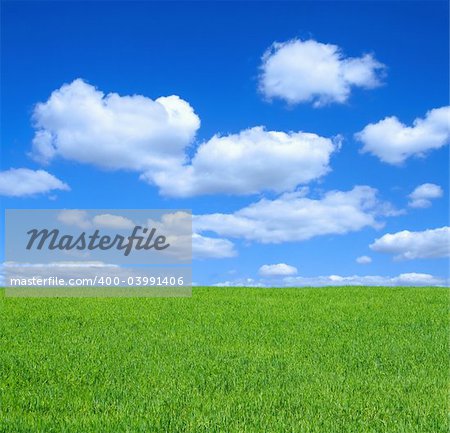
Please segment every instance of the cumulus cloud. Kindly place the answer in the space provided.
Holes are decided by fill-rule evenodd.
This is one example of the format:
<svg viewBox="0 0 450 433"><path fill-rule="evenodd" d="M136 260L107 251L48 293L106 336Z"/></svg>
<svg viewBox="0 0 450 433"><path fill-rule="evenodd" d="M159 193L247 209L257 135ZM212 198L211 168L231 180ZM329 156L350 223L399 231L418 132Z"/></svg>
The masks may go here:
<svg viewBox="0 0 450 433"><path fill-rule="evenodd" d="M142 177L146 181L156 184L164 195L185 197L194 195L223 193L228 194L252 194L267 190L278 192L294 190L297 185L307 183L324 175L330 170L329 163L331 153L340 147L340 138L331 139L322 137L312 133L267 131L262 127L254 127L235 134L223 136L217 135L200 145L189 164L182 166L174 166L172 170L146 172Z"/></svg>
<svg viewBox="0 0 450 433"><path fill-rule="evenodd" d="M188 103L177 96L161 97L155 100L139 95L121 96L116 93L105 94L80 78L54 91L46 102L37 104L34 109L33 119L36 132L33 141L33 157L42 162L47 162L57 157L98 166L108 169L147 170L161 170L184 162L185 157L184 148L191 143L200 124L200 120Z"/></svg>
<svg viewBox="0 0 450 433"><path fill-rule="evenodd" d="M233 257L237 255L237 253L232 242L226 239L206 237L195 233L192 236L192 250L193 258L197 259L214 258L226 258Z"/></svg>
<svg viewBox="0 0 450 433"><path fill-rule="evenodd" d="M233 213L225 214L219 213L194 216L193 225L196 232L212 231L221 236L239 238L264 243L276 243L307 240L316 236L331 234L344 234L368 227L380 228L382 225L376 217L395 214L390 205L382 202L377 197L377 190L367 186L357 186L349 191L331 191L316 199L310 198L306 196L308 192L306 188L292 193L286 193L273 200L263 199Z"/></svg>
<svg viewBox="0 0 450 433"><path fill-rule="evenodd" d="M165 231L167 242L176 247L172 254L179 255L179 251L183 254L188 250L191 254L190 258L198 260L207 259L219 259L230 258L238 255L233 242L223 238L203 236L197 233L175 233L172 231Z"/></svg>
<svg viewBox="0 0 450 433"><path fill-rule="evenodd" d="M138 225L128 218L118 215L108 214L110 213L92 215L92 212L88 213L86 210L70 209L64 209L59 212L57 216L57 220L65 225L74 226L84 229L94 227L98 228L121 229L131 229Z"/></svg>
<svg viewBox="0 0 450 433"><path fill-rule="evenodd" d="M442 188L438 185L430 183L427 183L417 186L409 196L410 199L409 206L415 208L423 208L430 207L432 199L440 198L443 194Z"/></svg>
<svg viewBox="0 0 450 433"><path fill-rule="evenodd" d="M95 226L108 228L115 229L133 229L136 225L134 222L127 218L119 215L105 214L100 214L93 217L93 223Z"/></svg>
<svg viewBox="0 0 450 433"><path fill-rule="evenodd" d="M430 229L423 231L411 231L405 230L391 234L386 234L380 238L376 239L370 246L372 250L383 253L394 254L396 259L405 260L450 257L450 227L443 227L435 229Z"/></svg>
<svg viewBox="0 0 450 433"><path fill-rule="evenodd" d="M199 145L195 151L190 150L201 121L188 103L177 96L161 97L155 100L140 95L122 96L115 93L105 94L80 78L54 91L46 102L37 104L34 109L33 116L35 130L32 157L45 164L57 157L114 170L131 170L140 173L142 179L158 187L163 195L181 197L186 197L204 194L251 194L269 190L279 192L294 190L297 185L307 183L328 173L330 155L340 147L340 137L326 138L313 133L268 131L262 126L250 128L235 134L217 135Z"/></svg>
<svg viewBox="0 0 450 433"><path fill-rule="evenodd" d="M298 271L296 267L282 263L277 264L267 265L261 266L259 270L259 274L263 276L284 276L295 275Z"/></svg>
<svg viewBox="0 0 450 433"><path fill-rule="evenodd" d="M450 140L450 132L449 128L450 120L450 105L445 107L437 108L427 112L424 118L419 118L415 119L412 126L408 126L400 122L398 118L394 116L386 118L376 123L367 125L364 129L354 136L363 143L362 152L370 153L378 157L382 161L391 164L401 164L407 159L412 156L423 157L431 150L440 148L448 144Z"/></svg>
<svg viewBox="0 0 450 433"><path fill-rule="evenodd" d="M191 233L191 214L181 211L176 211L163 214L160 219L146 219L145 221L137 222L120 215L107 214L97 214L93 215L91 211L72 209L66 209L59 212L57 216L57 220L65 225L78 227L84 230L93 227L97 228L118 229L132 229L138 225L155 228L162 233L165 233L167 240L175 249L174 254L186 254L186 252L191 250L190 244L192 244L192 257L196 259L217 258L227 258L236 256L237 254L233 243L226 239L203 236L197 233Z"/></svg>
<svg viewBox="0 0 450 433"><path fill-rule="evenodd" d="M344 103L348 99L353 87L374 88L381 84L381 80L385 67L370 54L366 54L360 57L345 57L341 49L337 45L321 43L311 39L306 41L294 39L281 43L274 43L265 53L262 58L260 81L260 89L266 98L280 98L291 104L306 102L311 102L317 107L332 103Z"/></svg>
<svg viewBox="0 0 450 433"><path fill-rule="evenodd" d="M356 258L356 262L359 264L368 264L372 262L372 258L368 256L364 255Z"/></svg>
<svg viewBox="0 0 450 433"><path fill-rule="evenodd" d="M57 220L65 225L74 226L78 227L82 229L90 228L92 225L87 211L83 210L73 209L66 209L60 211L57 216Z"/></svg>
<svg viewBox="0 0 450 433"><path fill-rule="evenodd" d="M51 174L44 170L34 170L23 168L16 169L12 168L8 170L0 172L0 196L19 197L46 193L54 190L70 190L69 186Z"/></svg>

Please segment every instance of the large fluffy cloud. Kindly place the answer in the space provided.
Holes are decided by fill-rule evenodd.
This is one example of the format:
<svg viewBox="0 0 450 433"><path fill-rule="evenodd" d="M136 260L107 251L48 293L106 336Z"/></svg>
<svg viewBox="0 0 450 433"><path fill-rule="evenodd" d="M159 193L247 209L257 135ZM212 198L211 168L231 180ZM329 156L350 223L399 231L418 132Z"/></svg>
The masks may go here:
<svg viewBox="0 0 450 433"><path fill-rule="evenodd" d="M105 94L82 80L78 79L54 91L46 102L37 104L34 109L33 118L36 131L33 141L33 155L38 160L47 162L54 158L59 157L111 169L150 170L162 170L184 162L186 146L192 141L201 122L192 107L185 101L176 96L161 97L155 100L140 95L122 96L115 93Z"/></svg>
<svg viewBox="0 0 450 433"><path fill-rule="evenodd" d="M314 40L304 40L294 39L283 43L274 43L266 52L262 58L260 81L260 89L267 98L280 98L291 104L306 102L312 102L315 106L319 106L334 102L342 103L347 100L353 87L373 88L379 86L384 65L379 62L370 53L357 58L345 57L341 49L337 45L320 43Z"/></svg>
<svg viewBox="0 0 450 433"><path fill-rule="evenodd" d="M430 183L427 183L417 186L409 196L410 199L409 206L415 208L425 208L431 206L431 200L441 197L443 194L442 188L438 185Z"/></svg>
<svg viewBox="0 0 450 433"><path fill-rule="evenodd" d="M39 161L46 163L57 157L98 166L107 169L125 169L139 172L144 180L159 187L163 195L182 197L216 193L233 194L252 194L268 190L279 192L293 190L297 185L307 183L328 173L330 156L339 146L340 139L325 138L312 133L267 131L262 127L254 127L235 134L215 136L201 144L194 152L188 150L200 125L200 120L188 103L177 96L161 97L155 100L140 95L120 96L115 93L105 94L80 78L54 91L46 102L37 104L33 113L35 132L32 155Z"/></svg>
<svg viewBox="0 0 450 433"><path fill-rule="evenodd" d="M23 168L16 169L12 168L8 170L0 172L0 195L5 196L18 197L46 193L55 190L69 190L69 186L57 178L46 171L42 170L34 170Z"/></svg>
<svg viewBox="0 0 450 433"><path fill-rule="evenodd" d="M430 229L423 231L417 231L417 232L405 230L391 234L386 234L380 238L376 239L370 246L372 250L383 253L394 254L396 259L410 260L414 259L450 257L450 227L442 227L435 229Z"/></svg>
<svg viewBox="0 0 450 433"><path fill-rule="evenodd" d="M384 162L391 164L401 164L408 158L412 156L423 157L428 151L440 148L449 143L450 139L450 105L445 107L437 108L427 112L424 118L419 118L415 119L412 126L408 126L400 122L398 118L394 116L386 118L376 123L367 125L363 130L356 134L356 138L363 143L362 151L370 153L376 156Z"/></svg>
<svg viewBox="0 0 450 433"><path fill-rule="evenodd" d="M257 202L230 214L219 213L194 216L194 228L197 233L211 231L221 236L241 238L262 243L276 243L307 240L316 236L331 234L343 234L360 230L366 227L381 227L377 217L396 213L388 204L380 202L377 196L377 190L367 186L357 186L349 191L331 191L319 198L310 198L306 196L307 188L291 193L286 193L274 200L263 199Z"/></svg>
<svg viewBox="0 0 450 433"><path fill-rule="evenodd" d="M224 136L216 136L199 146L189 165L175 167L171 170L145 173L142 177L159 186L163 195L178 196L188 196L219 193L232 194L250 194L268 190L279 192L293 190L297 185L307 183L329 172L330 154L339 147L339 138L333 140L310 133L267 131L262 127L255 127L236 134Z"/></svg>

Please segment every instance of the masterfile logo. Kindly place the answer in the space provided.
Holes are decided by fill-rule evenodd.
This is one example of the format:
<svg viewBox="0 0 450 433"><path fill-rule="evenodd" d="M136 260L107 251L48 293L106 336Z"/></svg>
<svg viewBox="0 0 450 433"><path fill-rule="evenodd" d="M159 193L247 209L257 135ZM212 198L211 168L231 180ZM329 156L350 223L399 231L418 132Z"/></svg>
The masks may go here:
<svg viewBox="0 0 450 433"><path fill-rule="evenodd" d="M83 231L78 237L61 234L58 229L49 230L45 229L39 230L34 228L26 233L30 235L30 239L26 247L27 250L34 248L41 250L45 248L52 250L56 249L69 251L74 249L79 250L91 250L99 249L104 251L113 248L123 251L124 256L128 256L133 249L140 250L149 250L153 248L159 251L166 249L171 245L166 242L166 236L162 235L156 235L156 229L138 226L134 226L131 235L127 237L119 234L112 236L100 234L100 230L97 229L90 235ZM138 236L139 232L141 232L142 236Z"/></svg>
<svg viewBox="0 0 450 433"><path fill-rule="evenodd" d="M18 210L8 209L6 213L6 248L5 279L7 296L191 296L192 223L191 212L184 210L84 210L77 209L49 210Z"/></svg>
<svg viewBox="0 0 450 433"><path fill-rule="evenodd" d="M24 263L45 263L72 260L79 262L101 261L106 263L135 265L148 264L189 264L192 258L192 219L190 211L182 210L56 210L24 210L8 209L6 213L6 261Z"/></svg>

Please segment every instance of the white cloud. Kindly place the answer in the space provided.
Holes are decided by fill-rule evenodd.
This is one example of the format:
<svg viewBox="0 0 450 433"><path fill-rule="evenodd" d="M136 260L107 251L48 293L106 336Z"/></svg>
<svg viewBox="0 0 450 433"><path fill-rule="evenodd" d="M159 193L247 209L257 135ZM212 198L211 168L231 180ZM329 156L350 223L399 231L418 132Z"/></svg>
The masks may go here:
<svg viewBox="0 0 450 433"><path fill-rule="evenodd" d="M355 286L440 286L449 285L447 280L424 273L416 273L404 273L394 277L378 276L374 275L370 276L361 276L357 275L349 276L332 275L328 276L308 277L288 277L284 279L284 284L287 286L342 286L350 285Z"/></svg>
<svg viewBox="0 0 450 433"><path fill-rule="evenodd" d="M409 196L410 199L409 206L415 208L425 208L431 206L431 200L442 196L443 192L442 188L438 185L430 183L425 183L415 188L415 189Z"/></svg>
<svg viewBox="0 0 450 433"><path fill-rule="evenodd" d="M262 282L254 280L253 278L242 278L244 279L232 280L226 281L213 284L213 286L220 287L266 287L266 284Z"/></svg>
<svg viewBox="0 0 450 433"><path fill-rule="evenodd" d="M306 197L307 189L303 189L292 193L286 193L274 200L263 199L233 213L227 214L218 213L194 216L193 224L195 232L213 231L220 236L240 238L263 243L276 243L307 240L316 236L331 234L344 234L368 227L380 228L382 224L377 220L377 216L391 215L395 213L388 204L381 202L377 197L377 190L367 186L357 186L348 192L332 191L327 193L320 198L314 199Z"/></svg>
<svg viewBox="0 0 450 433"><path fill-rule="evenodd" d="M277 264L267 265L261 266L259 270L259 274L263 276L284 276L295 275L298 271L296 267L282 263Z"/></svg>
<svg viewBox="0 0 450 433"><path fill-rule="evenodd" d="M70 190L69 186L46 171L42 170L34 170L23 168L16 169L12 168L8 170L0 172L0 196L20 197L46 193L55 190Z"/></svg>
<svg viewBox="0 0 450 433"><path fill-rule="evenodd" d="M127 218L119 215L105 214L102 214L94 216L93 221L93 225L103 227L114 229L133 229L136 225L134 222Z"/></svg>
<svg viewBox="0 0 450 433"><path fill-rule="evenodd" d="M384 70L384 65L379 62L370 54L366 54L361 57L345 57L341 49L337 45L321 43L311 39L305 41L294 39L283 43L274 43L266 52L262 58L260 81L260 89L267 98L280 98L291 104L306 102L312 102L316 107L335 102L344 103L349 97L352 87L374 88L380 85L380 80Z"/></svg>
<svg viewBox="0 0 450 433"><path fill-rule="evenodd" d="M237 252L233 243L226 239L203 236L197 233L191 233L191 214L181 211L177 211L166 213L159 215L157 219L147 219L138 223L120 215L106 214L101 214L93 215L86 210L70 209L58 211L57 220L65 225L78 227L82 229L97 228L102 227L112 229L132 229L138 225L155 228L166 236L167 242L171 244L172 248L167 253L182 257L189 255L192 249L192 256L194 259L217 258L227 258L236 256Z"/></svg>
<svg viewBox="0 0 450 433"><path fill-rule="evenodd" d="M372 262L372 258L364 255L356 258L356 262L359 264L368 264Z"/></svg>
<svg viewBox="0 0 450 433"><path fill-rule="evenodd" d="M57 220L62 223L70 226L74 226L78 227L82 229L90 228L92 224L89 218L87 211L83 210L71 209L66 209L60 211L57 216Z"/></svg>
<svg viewBox="0 0 450 433"><path fill-rule="evenodd" d="M54 91L46 102L37 104L33 113L35 132L32 155L38 161L46 163L57 157L114 170L131 170L140 173L142 179L158 187L163 195L185 197L203 194L252 194L268 190L279 192L294 190L297 185L307 183L328 173L330 155L340 147L340 136L332 139L319 136L314 133L267 131L262 127L254 127L235 134L221 136L216 135L199 146L194 153L188 150L201 123L190 104L176 96L162 97L155 100L139 95L121 96L115 93L105 94L82 80L78 79Z"/></svg>
<svg viewBox="0 0 450 433"><path fill-rule="evenodd" d="M226 258L233 257L237 255L237 253L234 248L234 244L230 241L226 239L215 238L207 237L194 233L192 236L192 250L193 258L197 259L212 258Z"/></svg>
<svg viewBox="0 0 450 433"><path fill-rule="evenodd" d="M116 93L105 94L82 80L78 79L54 91L46 102L37 104L34 109L33 118L36 131L33 141L33 155L38 161L47 162L56 157L99 166L107 169L150 170L162 170L184 162L185 156L184 149L191 143L200 124L200 120L188 103L176 96L161 97L155 100L139 95L121 96Z"/></svg>
<svg viewBox="0 0 450 433"><path fill-rule="evenodd" d="M229 287L307 287L346 286L448 286L450 282L443 278L436 277L430 274L413 272L409 273L403 273L395 277L373 275L363 276L357 275L347 276L335 275L306 277L302 276L289 276L277 279L263 279L242 278L234 280L230 280L214 284L214 286Z"/></svg>
<svg viewBox="0 0 450 433"><path fill-rule="evenodd" d="M386 234L380 238L376 239L370 246L371 249L378 252L390 254L395 254L395 259L408 260L416 259L450 257L450 227L442 227L435 229L430 229L423 231L419 231L415 232L406 230L392 234Z"/></svg>
<svg viewBox="0 0 450 433"><path fill-rule="evenodd" d="M192 218L191 214L183 211L173 211L175 212L164 213L156 219L148 219L144 222L135 222L122 216L106 214L97 215L92 218L92 224L108 228L117 229L131 229L138 225L142 225L149 228L155 228L158 232L163 233L166 237L167 242L171 245L171 249L167 250L167 254L171 254L184 260L188 259L192 256L193 259L220 259L238 256L233 243L228 239L208 237L192 232Z"/></svg>
<svg viewBox="0 0 450 433"><path fill-rule="evenodd" d="M393 282L398 285L448 285L448 282L442 279L434 277L432 275L424 273L418 273L412 272L414 273L402 273L397 277L393 278Z"/></svg>
<svg viewBox="0 0 450 433"><path fill-rule="evenodd" d="M354 136L363 143L362 152L367 152L376 156L384 162L391 164L401 164L408 158L412 156L424 157L427 152L431 150L441 148L450 142L450 133L449 129L450 119L450 105L445 107L437 108L427 112L424 118L419 118L415 119L412 126L407 126L402 123L394 116L386 118L376 123L367 125L364 129Z"/></svg>
<svg viewBox="0 0 450 433"><path fill-rule="evenodd" d="M165 254L176 258L176 260L186 261L190 261L194 249L196 254L203 258L207 256L206 247L201 245L198 240L193 241L192 226L192 217L189 212L181 211L176 211L164 213L163 211L154 214L143 211L135 213L135 221L121 215L107 213L99 214L94 214L94 210L82 210L73 209L69 210L61 210L57 216L57 220L62 223L71 226L75 226L84 229L92 228L96 229L103 228L117 230L124 230L128 233L137 226L156 230L160 234L164 235L168 244L170 244L170 248L165 250ZM218 239L215 244L210 241L210 248L216 247L217 251L210 251L210 257L224 257L228 256L234 252L232 242L225 240ZM208 243L208 238L204 238L204 243Z"/></svg>
<svg viewBox="0 0 450 433"><path fill-rule="evenodd" d="M96 228L101 227L115 229L133 229L137 224L125 217L118 215L107 214L89 215L86 210L70 209L66 209L59 212L57 218L58 221L66 225L78 227L82 229L86 229L95 226Z"/></svg>
<svg viewBox="0 0 450 433"><path fill-rule="evenodd" d="M220 136L216 135L208 141L200 145L189 164L184 166L173 166L172 170L150 171L141 176L144 180L158 185L163 195L188 197L196 195L221 193L230 194L251 194L268 190L279 192L293 190L297 185L307 183L328 173L330 156L340 145L340 138L331 139L322 137L312 133L267 131L262 127L254 127L235 134Z"/></svg>

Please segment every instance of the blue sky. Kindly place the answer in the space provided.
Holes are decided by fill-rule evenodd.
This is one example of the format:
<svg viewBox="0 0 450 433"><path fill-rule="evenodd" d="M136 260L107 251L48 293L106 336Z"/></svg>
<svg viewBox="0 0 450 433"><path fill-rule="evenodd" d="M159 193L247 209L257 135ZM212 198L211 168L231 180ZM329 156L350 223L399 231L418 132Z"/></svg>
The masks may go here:
<svg viewBox="0 0 450 433"><path fill-rule="evenodd" d="M339 280L328 276L355 277L344 281L395 284L419 283L442 284L448 274L448 230L435 231L448 225L448 58L448 4L444 2L167 2L2 2L2 126L1 131L2 169L6 174L0 181L3 208L46 208L191 209L200 219L194 225L208 247L193 264L195 282L203 284L331 284ZM149 163L144 168L133 153L139 145L121 129L124 144L118 154L109 157L108 133L93 116L80 119L71 96L61 96L68 108L63 118L50 94L77 79L84 80L72 92L88 92L93 101L99 94L140 95L151 100L175 94L190 106L201 123L199 127L191 120L158 133L171 147L173 141L184 147L184 165L191 165L200 147L206 143L197 178L183 195L173 180L182 171ZM48 187L13 192L19 176L35 176L10 169L45 170L52 178L42 180ZM302 132L315 134L323 139L321 164L311 158L311 152L302 147L308 138L288 134ZM32 143L37 131L53 133L53 157L45 159ZM254 156L240 132L263 125L263 132L254 134L255 149L267 142L267 156ZM263 235L272 230L280 198L293 214L277 234ZM236 231L233 227L242 222L242 210L263 200L257 212L275 212L243 222L256 226ZM341 204L350 210L336 213L334 224L327 211L325 196L342 192ZM63 143L62 132L84 126L92 119L92 135L82 130L83 140ZM285 150L267 131L283 132L291 143L292 158L284 158ZM231 158L224 169L217 161L230 152L230 141L243 151L242 160ZM133 100L129 128L139 128L140 120L133 117L135 111L146 113L143 101ZM318 69L326 63L342 68L333 81L333 71L318 78ZM365 73L356 77L346 72L351 58ZM129 165L104 164L120 155L131 155ZM249 160L262 166L263 179L249 169ZM394 129L382 120L395 115L400 126ZM101 149L97 160L84 156L89 149ZM395 235L407 229L406 239L383 237L388 233ZM301 189L308 202L300 197L285 195ZM349 194L357 184L372 188ZM399 145L408 152L394 161ZM361 265L355 260L367 255L372 261ZM48 103L46 111L36 112L38 103ZM150 159L154 144L144 147ZM324 59L316 60L322 50L328 50ZM210 144L214 135L226 138ZM218 259L212 251L225 249ZM364 128L377 124L373 134ZM316 219L307 216L318 207ZM183 185L191 178L179 176ZM323 223L320 211L329 215ZM409 194L424 183L412 198ZM352 214L356 206L361 218ZM355 134L365 130L359 140ZM268 51L274 42L281 44ZM302 175L311 168L311 176ZM284 182L293 173L293 181Z"/></svg>

